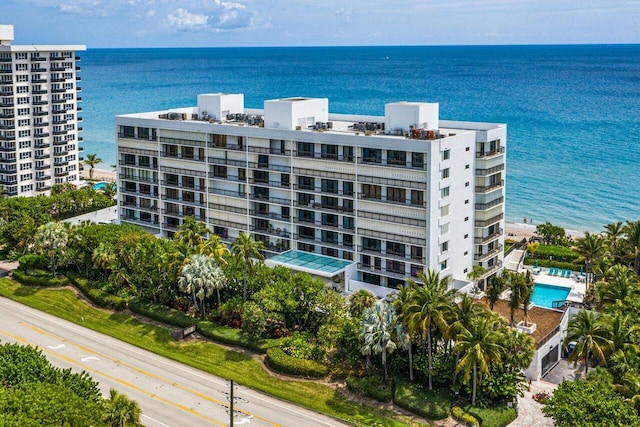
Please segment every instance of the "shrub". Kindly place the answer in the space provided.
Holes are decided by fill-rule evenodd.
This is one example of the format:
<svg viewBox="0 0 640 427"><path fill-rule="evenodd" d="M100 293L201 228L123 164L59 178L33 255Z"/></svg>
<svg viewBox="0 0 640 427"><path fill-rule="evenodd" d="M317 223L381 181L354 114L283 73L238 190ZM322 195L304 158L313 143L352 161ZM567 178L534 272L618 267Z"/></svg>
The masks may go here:
<svg viewBox="0 0 640 427"><path fill-rule="evenodd" d="M268 349L266 354L265 363L273 370L280 373L290 375L312 377L325 377L328 373L328 367L321 363L313 360L308 360L298 359L287 355L281 348L274 347Z"/></svg>
<svg viewBox="0 0 640 427"><path fill-rule="evenodd" d="M71 282L77 289L81 291L84 296L98 306L113 309L119 311L126 309L127 305L127 301L123 298L108 293L94 286L92 282L85 278L79 276L73 273L69 273L68 277Z"/></svg>
<svg viewBox="0 0 640 427"><path fill-rule="evenodd" d="M31 275L19 270L13 270L13 278L19 282L23 284L32 286L51 287L60 287L69 285L69 281L66 277L62 276L62 277L38 276Z"/></svg>
<svg viewBox="0 0 640 427"><path fill-rule="evenodd" d="M492 406L485 408L474 407L470 406L465 406L465 410L480 422L481 427L504 427L508 425L517 418L517 414L515 408L509 408L505 405L499 406Z"/></svg>
<svg viewBox="0 0 640 427"><path fill-rule="evenodd" d="M263 310L253 301L246 301L242 310L242 330L252 341L258 340L265 333L267 324L267 317Z"/></svg>
<svg viewBox="0 0 640 427"><path fill-rule="evenodd" d="M50 266L50 261L48 257L44 255L32 254L25 254L18 259L20 271L26 272L34 269L43 270L47 271Z"/></svg>
<svg viewBox="0 0 640 427"><path fill-rule="evenodd" d="M198 320L179 311L159 304L144 302L138 298L135 298L129 301L129 307L131 311L137 313L166 324L183 328L197 324Z"/></svg>
<svg viewBox="0 0 640 427"><path fill-rule="evenodd" d="M232 346L242 347L261 354L265 353L265 348L261 345L261 341L257 341L246 338L243 334L241 330L226 326L220 325L210 321L201 321L197 323L197 329L200 334L215 341Z"/></svg>
<svg viewBox="0 0 640 427"><path fill-rule="evenodd" d="M470 414L466 412L459 406L454 406L452 409L451 414L453 418L465 424L470 427L480 427L480 424L478 420Z"/></svg>
<svg viewBox="0 0 640 427"><path fill-rule="evenodd" d="M347 376L345 381L348 389L356 393L376 400L382 402L388 402L392 400L393 396L393 388L392 383L389 379L386 384L381 376L373 376L361 377Z"/></svg>
<svg viewBox="0 0 640 427"><path fill-rule="evenodd" d="M549 259L551 256L553 260L563 262L572 262L581 256L578 253L567 247L561 246L547 245L541 244L534 253L529 255L530 257L540 259Z"/></svg>
<svg viewBox="0 0 640 427"><path fill-rule="evenodd" d="M554 267L562 269L568 269L574 271L578 270L582 264L575 264L571 262L563 262L555 260L543 259L536 259L528 257L524 259L524 264L529 265L533 265L537 262L539 267Z"/></svg>
<svg viewBox="0 0 640 427"><path fill-rule="evenodd" d="M451 398L448 390L444 391L425 389L419 385L406 380L396 379L394 395L394 401L398 406L427 419L436 420L448 418L451 406Z"/></svg>
<svg viewBox="0 0 640 427"><path fill-rule="evenodd" d="M281 349L288 355L300 359L308 359L319 360L323 358L325 354L325 352L317 346L315 338L308 333L296 332L291 337L283 338Z"/></svg>

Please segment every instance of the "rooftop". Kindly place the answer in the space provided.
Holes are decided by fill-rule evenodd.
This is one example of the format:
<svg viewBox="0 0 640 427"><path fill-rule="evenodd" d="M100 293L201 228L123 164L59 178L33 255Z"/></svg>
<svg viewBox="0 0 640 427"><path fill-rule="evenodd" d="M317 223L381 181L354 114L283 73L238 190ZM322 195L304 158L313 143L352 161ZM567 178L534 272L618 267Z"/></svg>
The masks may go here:
<svg viewBox="0 0 640 427"><path fill-rule="evenodd" d="M331 277L341 273L353 262L300 251L291 250L267 259L266 261L267 265L271 264L284 266L292 269L298 271L306 272L315 275L325 277Z"/></svg>

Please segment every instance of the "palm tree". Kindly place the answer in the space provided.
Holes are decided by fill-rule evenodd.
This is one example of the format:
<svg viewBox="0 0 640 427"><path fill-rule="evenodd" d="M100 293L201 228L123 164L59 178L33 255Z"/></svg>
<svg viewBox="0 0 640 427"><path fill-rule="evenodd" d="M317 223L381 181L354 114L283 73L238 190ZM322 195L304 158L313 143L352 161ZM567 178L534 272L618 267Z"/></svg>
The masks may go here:
<svg viewBox="0 0 640 427"><path fill-rule="evenodd" d="M133 400L128 399L126 395L119 393L116 389L110 389L109 399L105 401L104 410L104 422L111 427L134 427L143 426L140 422L140 417L142 412L137 402Z"/></svg>
<svg viewBox="0 0 640 427"><path fill-rule="evenodd" d="M243 283L243 302L246 302L247 282L248 275L253 273L253 269L254 267L252 259L255 258L261 260L265 259L261 252L264 248L263 242L257 241L250 235L241 232L232 244L232 250L235 255L244 259L245 264L245 275Z"/></svg>
<svg viewBox="0 0 640 427"><path fill-rule="evenodd" d="M117 185L114 183L107 183L101 190L104 194L106 196L110 198L115 198L115 197L117 193Z"/></svg>
<svg viewBox="0 0 640 427"><path fill-rule="evenodd" d="M609 252L614 259L614 260L618 260L620 255L619 250L618 244L620 240L624 233L623 221L618 221L605 225L604 228L605 237Z"/></svg>
<svg viewBox="0 0 640 427"><path fill-rule="evenodd" d="M183 225L182 223L174 236L174 239L185 244L191 251L193 251L206 240L204 236L206 234L212 234L212 233L203 222L197 222L193 216L189 216L184 219Z"/></svg>
<svg viewBox="0 0 640 427"><path fill-rule="evenodd" d="M385 382L387 379L387 352L391 353L397 348L397 344L393 340L393 333L396 327L396 318L395 311L391 305L383 300L379 300L374 306L366 309L362 323L361 338L364 344L361 350L362 354L368 356L373 353L376 354L381 353Z"/></svg>
<svg viewBox="0 0 640 427"><path fill-rule="evenodd" d="M622 304L624 300L630 297L635 296L640 294L640 283L638 278L630 268L619 264L609 268L605 273L604 281L599 284L599 298L601 306L616 304Z"/></svg>
<svg viewBox="0 0 640 427"><path fill-rule="evenodd" d="M409 331L419 335L424 343L426 338L428 356L428 383L430 391L433 388L432 383L432 360L433 356L432 341L432 327L436 326L444 335L447 331L446 316L451 307L452 293L448 288L450 281L450 277L440 278L439 273L432 270L427 270L426 274L423 272L418 272L418 278L423 282L423 286L417 286L411 278L406 281L416 288L413 291L411 300L405 309L407 322L409 326Z"/></svg>
<svg viewBox="0 0 640 427"><path fill-rule="evenodd" d="M508 304L510 311L510 325L515 328L515 311L519 308L522 303L523 296L522 293L524 290L524 281L522 276L516 273L510 272L506 272L508 277L507 282L507 286L511 292L508 302Z"/></svg>
<svg viewBox="0 0 640 427"><path fill-rule="evenodd" d="M220 289L224 287L226 283L226 279L220 268L217 266L212 258L198 254L191 257L189 261L183 268L180 276L178 280L178 284L180 291L190 294L193 302L202 318L204 315L204 299L212 295L214 288L217 292L218 302L219 307L221 304ZM198 306L198 299L200 303Z"/></svg>
<svg viewBox="0 0 640 427"><path fill-rule="evenodd" d="M107 275L107 271L113 269L116 259L111 250L102 241L94 250L91 258L94 268L101 270L103 270L103 279L107 280L106 279Z"/></svg>
<svg viewBox="0 0 640 427"><path fill-rule="evenodd" d="M365 289L360 289L353 293L349 297L349 312L352 318L361 318L364 314L365 310L375 305L378 299L373 293Z"/></svg>
<svg viewBox="0 0 640 427"><path fill-rule="evenodd" d="M533 293L534 281L530 271L528 269L524 274L523 279L519 282L522 287L520 292L521 304L523 305L524 315L524 326L527 327L529 318L528 314L529 306Z"/></svg>
<svg viewBox="0 0 640 427"><path fill-rule="evenodd" d="M38 227L34 236L34 245L37 251L41 253L46 253L50 258L51 275L55 277L55 263L56 255L64 251L67 245L69 236L65 228L61 223L55 222L49 222Z"/></svg>
<svg viewBox="0 0 640 427"><path fill-rule="evenodd" d="M215 259L218 264L222 264L226 263L224 256L229 253L229 251L224 243L221 241L219 236L211 233L208 238L200 243L197 248L197 252L200 254L212 257Z"/></svg>
<svg viewBox="0 0 640 427"><path fill-rule="evenodd" d="M484 275L485 271L486 271L485 268L480 265L474 265L472 269L467 275L468 278L473 281L474 285L474 292L478 289L478 285L477 280Z"/></svg>
<svg viewBox="0 0 640 427"><path fill-rule="evenodd" d="M523 370L530 366L534 356L535 351L534 346L534 342L531 336L514 328L505 328L503 334L502 345L504 350L502 360L504 364L518 370Z"/></svg>
<svg viewBox="0 0 640 427"><path fill-rule="evenodd" d="M500 298L500 296L505 289L506 285L506 281L504 276L494 275L489 281L487 288L486 295L487 301L489 305L490 310L493 310L495 304Z"/></svg>
<svg viewBox="0 0 640 427"><path fill-rule="evenodd" d="M82 164L90 166L89 175L89 179L93 179L94 169L94 167L98 164L102 163L103 161L101 158L97 157L97 154L87 154L86 158Z"/></svg>
<svg viewBox="0 0 640 427"><path fill-rule="evenodd" d="M607 337L607 329L603 322L598 322L598 316L596 313L582 309L569 322L567 329L567 334L563 342L564 347L571 342L576 342L576 346L568 360L576 362L581 358L585 358L585 375L588 371L589 365L589 360L592 353L602 363L606 364L605 351L611 347L612 343Z"/></svg>
<svg viewBox="0 0 640 427"><path fill-rule="evenodd" d="M453 351L457 353L461 353L462 357L456 367L456 371L463 371L464 375L464 380L467 384L473 371L473 377L472 405L475 405L478 384L481 384L482 380L483 374L490 375L489 367L492 362L500 362L503 349L500 343L503 338L502 334L496 329L493 319L481 316L473 319L469 329L462 329L456 337L456 343L454 346Z"/></svg>
<svg viewBox="0 0 640 427"><path fill-rule="evenodd" d="M576 240L576 244L573 249L581 256L575 261L585 261L585 266L587 279L586 280L586 286L588 290L592 272L592 266L595 259L599 258L603 251L604 247L604 240L600 235L587 232L585 232L585 236Z"/></svg>
<svg viewBox="0 0 640 427"><path fill-rule="evenodd" d="M412 382L414 378L413 371L413 359L412 350L414 337L408 323L409 323L405 309L410 303L412 296L412 291L416 288L408 284L402 287L392 294L392 304L395 310L398 320L398 324L402 325L402 329L405 334L408 341L402 347L408 349L409 363L409 373L410 379Z"/></svg>
<svg viewBox="0 0 640 427"><path fill-rule="evenodd" d="M617 310L614 314L607 314L603 315L602 323L605 325L606 335L609 340L611 345L608 349L607 353L611 355L619 351L626 353L638 354L639 348L635 338L640 331L640 326L634 322L629 314L624 314Z"/></svg>
<svg viewBox="0 0 640 427"><path fill-rule="evenodd" d="M634 270L637 275L640 275L640 219L632 222L628 221L624 227L625 241L633 253L633 264Z"/></svg>

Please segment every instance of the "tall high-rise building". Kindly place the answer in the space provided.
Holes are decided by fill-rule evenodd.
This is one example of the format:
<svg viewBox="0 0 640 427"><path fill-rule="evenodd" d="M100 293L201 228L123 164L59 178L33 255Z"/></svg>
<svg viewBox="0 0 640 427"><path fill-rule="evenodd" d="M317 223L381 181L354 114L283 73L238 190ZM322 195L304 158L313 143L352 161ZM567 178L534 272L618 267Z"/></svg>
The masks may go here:
<svg viewBox="0 0 640 427"><path fill-rule="evenodd" d="M243 94L199 94L197 107L116 116L120 221L140 225L156 235L171 236L188 215L204 222L225 242L231 242L241 232L249 233L264 244L268 264L281 264L320 276L348 291L366 287L381 296L428 268L452 277L457 289L469 284L468 274L476 264L485 268L481 281L498 272L503 265L506 125L440 120L438 103L400 102L385 104L385 116L330 114L327 98L289 98L264 101L264 109L245 109Z"/></svg>
<svg viewBox="0 0 640 427"><path fill-rule="evenodd" d="M82 45L10 45L13 38L13 25L0 25L0 184L7 195L33 196L47 193L54 184L71 183L76 185L80 183L79 148L82 119L77 115L82 109L77 105L82 99L76 95L82 90L77 84L81 80L77 73L81 70L76 64L79 60L75 52L87 49Z"/></svg>

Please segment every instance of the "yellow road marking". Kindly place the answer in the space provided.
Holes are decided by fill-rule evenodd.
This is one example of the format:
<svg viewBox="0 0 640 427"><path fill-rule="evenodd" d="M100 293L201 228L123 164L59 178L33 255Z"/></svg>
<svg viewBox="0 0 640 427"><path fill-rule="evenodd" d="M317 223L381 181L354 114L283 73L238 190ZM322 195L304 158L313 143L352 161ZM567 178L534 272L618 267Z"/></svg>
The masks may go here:
<svg viewBox="0 0 640 427"><path fill-rule="evenodd" d="M148 377L153 378L192 394L210 402L218 404L223 406L229 408L229 403L215 399L207 395L158 375L136 367L127 363L92 350L47 331L45 331L37 327L20 321L18 323L27 327L39 333L56 339L74 346L93 355L100 356L105 359L124 366ZM283 427L283 426L268 419L244 410L236 408L234 404L234 411L239 412L244 414L266 422L276 427Z"/></svg>
<svg viewBox="0 0 640 427"><path fill-rule="evenodd" d="M216 424L220 426L225 427L227 424L221 422L203 415L192 409L180 404L176 403L140 388L128 382L112 376L90 367L78 363L73 359L47 349L42 349L43 352L48 353L73 365L107 378L124 386L137 391L152 398L174 407L178 408L182 410L205 420ZM17 336L5 331L0 330L1 333L19 342L40 348L36 344L28 341L21 337Z"/></svg>

